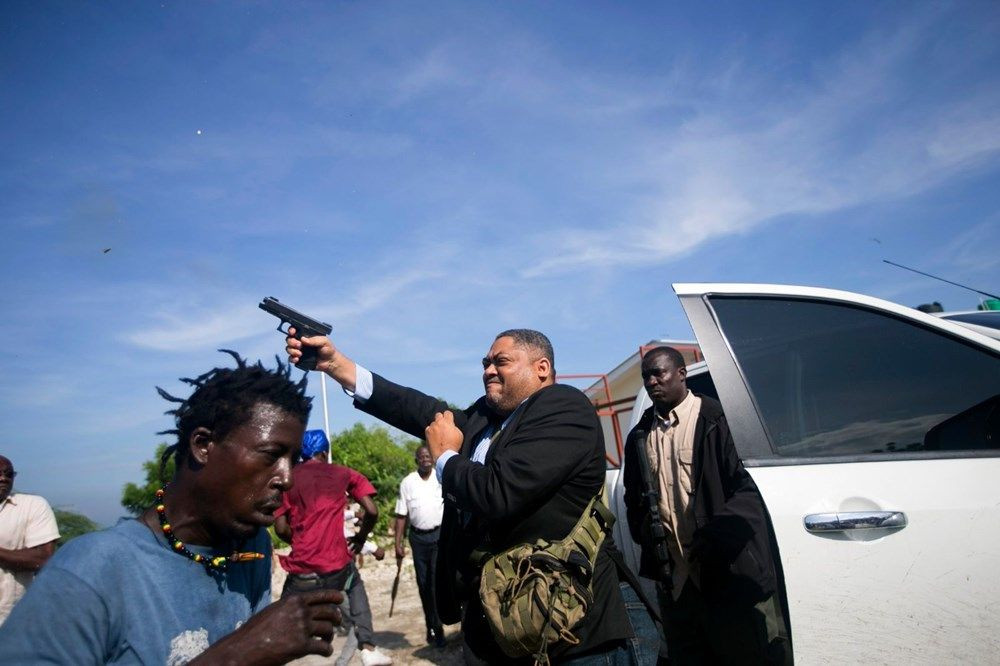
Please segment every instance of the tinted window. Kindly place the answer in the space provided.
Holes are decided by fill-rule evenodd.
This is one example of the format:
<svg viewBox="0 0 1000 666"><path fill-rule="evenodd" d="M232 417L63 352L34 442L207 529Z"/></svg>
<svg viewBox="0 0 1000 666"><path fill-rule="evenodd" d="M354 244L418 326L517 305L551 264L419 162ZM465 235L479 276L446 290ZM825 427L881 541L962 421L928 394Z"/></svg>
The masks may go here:
<svg viewBox="0 0 1000 666"><path fill-rule="evenodd" d="M851 306L806 300L714 297L711 301L758 404L777 454L788 456L825 456L936 450L942 451L1000 449L1000 356L886 314Z"/></svg>

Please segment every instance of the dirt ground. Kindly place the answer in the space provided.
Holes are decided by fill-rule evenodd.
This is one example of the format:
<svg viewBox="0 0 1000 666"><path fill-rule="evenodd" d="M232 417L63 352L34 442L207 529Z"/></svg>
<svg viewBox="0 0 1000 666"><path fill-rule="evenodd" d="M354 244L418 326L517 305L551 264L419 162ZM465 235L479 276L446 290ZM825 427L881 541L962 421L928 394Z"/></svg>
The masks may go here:
<svg viewBox="0 0 1000 666"><path fill-rule="evenodd" d="M412 562L408 552L403 564L399 588L391 619L389 615L392 583L396 573L396 563L390 549L381 563L370 556L366 556L361 571L372 610L375 642L380 649L391 656L397 665L417 665L436 664L450 666L462 664L460 630L457 624L445 628L447 645L443 648L426 645L426 630ZM345 636L336 636L333 642L334 652L330 658L311 656L291 662L298 666L308 666L334 663L345 642ZM286 573L276 564L272 578L272 594L276 600L280 595ZM360 657L355 651L350 666L361 665Z"/></svg>

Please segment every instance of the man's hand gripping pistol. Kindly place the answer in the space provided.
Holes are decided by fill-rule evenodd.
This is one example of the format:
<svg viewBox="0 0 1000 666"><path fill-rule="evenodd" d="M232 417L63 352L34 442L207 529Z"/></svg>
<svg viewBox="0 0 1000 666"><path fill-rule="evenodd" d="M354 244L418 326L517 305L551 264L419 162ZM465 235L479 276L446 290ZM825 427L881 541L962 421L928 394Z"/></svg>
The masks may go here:
<svg viewBox="0 0 1000 666"><path fill-rule="evenodd" d="M320 322L281 303L275 297L266 297L258 306L263 310L280 319L277 330L287 336L289 327L293 327L295 331L295 339L314 336L328 336L332 331L332 327L328 323ZM317 349L303 346L301 359L295 365L300 369L309 371L316 369L317 357Z"/></svg>

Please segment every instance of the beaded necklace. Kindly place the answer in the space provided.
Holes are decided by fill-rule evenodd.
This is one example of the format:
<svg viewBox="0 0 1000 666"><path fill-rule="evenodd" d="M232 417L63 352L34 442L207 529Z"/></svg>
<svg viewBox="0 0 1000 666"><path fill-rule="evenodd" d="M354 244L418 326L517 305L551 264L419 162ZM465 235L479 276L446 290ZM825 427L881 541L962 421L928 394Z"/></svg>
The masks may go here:
<svg viewBox="0 0 1000 666"><path fill-rule="evenodd" d="M229 562L245 562L263 559L266 555L255 552L239 552L235 551L229 556L206 557L192 552L174 535L172 528L166 517L163 499L165 492L165 488L161 488L154 493L157 499L156 510L163 533L174 551L185 556L195 562L203 565L207 572L225 572Z"/></svg>

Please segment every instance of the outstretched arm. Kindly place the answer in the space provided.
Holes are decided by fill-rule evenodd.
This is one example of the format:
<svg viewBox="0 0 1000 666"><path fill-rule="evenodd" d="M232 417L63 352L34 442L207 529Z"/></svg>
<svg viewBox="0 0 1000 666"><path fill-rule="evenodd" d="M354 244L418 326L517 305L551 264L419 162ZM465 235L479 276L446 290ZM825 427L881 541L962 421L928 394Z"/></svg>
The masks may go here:
<svg viewBox="0 0 1000 666"><path fill-rule="evenodd" d="M426 435L425 428L434 421L436 413L442 413L450 410L449 405L441 399L432 397L417 390L394 383L374 373L372 396L364 402L355 401L355 407L417 438L424 439ZM464 428L467 421L467 413L471 408L465 412L459 411L454 413L454 421L458 428Z"/></svg>

